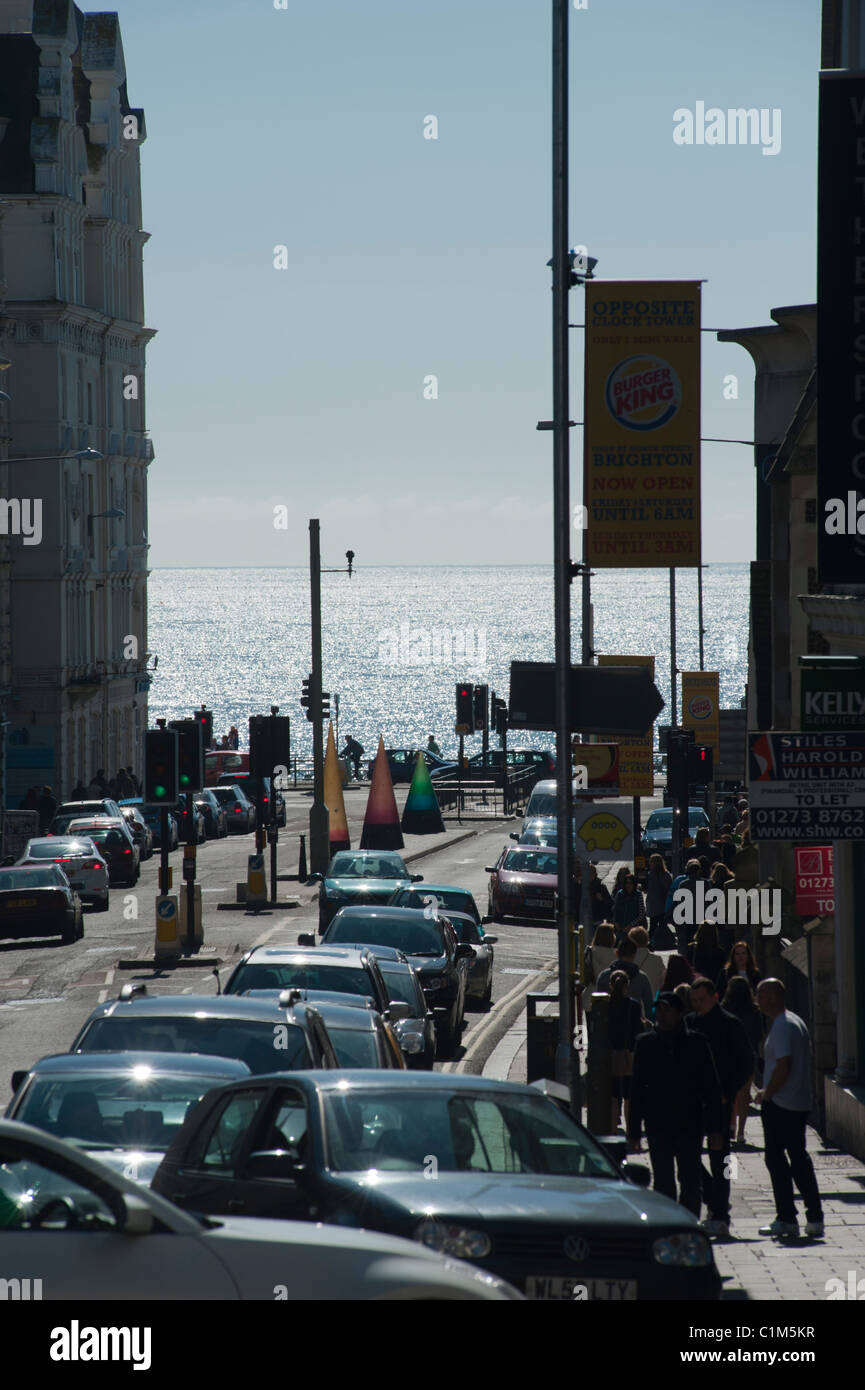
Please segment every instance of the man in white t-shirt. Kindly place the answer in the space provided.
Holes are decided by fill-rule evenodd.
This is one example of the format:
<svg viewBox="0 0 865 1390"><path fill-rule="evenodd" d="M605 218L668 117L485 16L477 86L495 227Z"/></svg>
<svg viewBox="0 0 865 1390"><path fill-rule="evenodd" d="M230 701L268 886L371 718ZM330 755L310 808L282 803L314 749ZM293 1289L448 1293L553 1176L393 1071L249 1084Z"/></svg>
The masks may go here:
<svg viewBox="0 0 865 1390"><path fill-rule="evenodd" d="M760 1229L760 1234L787 1237L799 1236L793 1184L797 1187L805 1203L807 1237L822 1237L824 1233L822 1209L814 1168L806 1147L806 1123L811 1107L811 1054L808 1030L802 1019L787 1009L785 985L779 980L772 978L759 982L756 995L759 1008L772 1022L764 1043L764 1084L755 1099L761 1108L765 1142L765 1160L771 1179L777 1214L774 1222Z"/></svg>

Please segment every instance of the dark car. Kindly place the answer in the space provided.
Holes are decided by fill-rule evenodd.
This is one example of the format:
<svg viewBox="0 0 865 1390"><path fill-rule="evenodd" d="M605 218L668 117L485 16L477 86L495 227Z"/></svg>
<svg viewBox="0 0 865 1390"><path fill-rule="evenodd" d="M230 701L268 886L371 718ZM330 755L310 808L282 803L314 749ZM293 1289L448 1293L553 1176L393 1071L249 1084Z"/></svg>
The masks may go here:
<svg viewBox="0 0 865 1390"><path fill-rule="evenodd" d="M115 819L79 820L71 822L68 833L91 840L108 866L110 883L131 887L136 885L140 876L140 857L138 848L122 815Z"/></svg>
<svg viewBox="0 0 865 1390"><path fill-rule="evenodd" d="M644 829L639 852L646 857L654 853L661 853L668 865L672 857L672 835L674 810L670 808L653 810L649 816ZM688 834L693 838L698 828L710 826L709 819L704 809L698 806L688 806Z"/></svg>
<svg viewBox="0 0 865 1390"><path fill-rule="evenodd" d="M229 1058L170 1053L126 1052L118 1053L67 1053L43 1057L29 1070L12 1073L13 1096L4 1117L26 1123L70 1141L132 1179L147 1185L190 1109L209 1089L252 1074L244 1063Z"/></svg>
<svg viewBox="0 0 865 1390"><path fill-rule="evenodd" d="M146 822L139 805L129 805L125 803L120 803L120 810L134 841L138 848L141 862L152 857L154 848L153 832Z"/></svg>
<svg viewBox="0 0 865 1390"><path fill-rule="evenodd" d="M244 793L237 785L217 785L210 788L216 798L225 809L230 833L246 834L255 828L256 820L256 811L254 806L249 802Z"/></svg>
<svg viewBox="0 0 865 1390"><path fill-rule="evenodd" d="M42 937L58 935L65 946L83 937L83 917L81 900L71 888L65 873L57 863L49 863L42 866L31 865L0 868L0 939Z"/></svg>
<svg viewBox="0 0 865 1390"><path fill-rule="evenodd" d="M405 958L398 959L392 958L403 953L381 955L382 947L377 947L376 957L390 996L392 1008L394 1001L400 1001L408 1005L410 1012L406 1017L395 1021L393 1027L408 1067L431 1070L434 1064L436 1051L435 1017L426 1000L418 972Z"/></svg>
<svg viewBox="0 0 865 1390"><path fill-rule="evenodd" d="M204 820L206 838L225 838L228 834L228 824L227 813L224 807L213 794L212 789L207 788L195 794L195 805Z"/></svg>
<svg viewBox="0 0 865 1390"><path fill-rule="evenodd" d="M411 875L397 852L362 850L337 852L332 858L324 877L316 873L311 875L308 882L319 882L319 931L323 933L336 912L346 905L386 904L396 890L422 880L423 875Z"/></svg>
<svg viewBox="0 0 865 1390"><path fill-rule="evenodd" d="M370 998L381 1013L387 1015L389 1008L389 995L373 953L365 946L330 950L315 947L261 946L246 952L233 969L224 988L225 996L239 995L251 991L305 990L347 994Z"/></svg>
<svg viewBox="0 0 865 1390"><path fill-rule="evenodd" d="M649 1176L642 1164L619 1167L582 1126L538 1089L464 1074L353 1071L331 1076L312 1072L258 1078L213 1090L189 1117L153 1179L153 1189L187 1210L217 1216L227 1213L341 1223L404 1236L505 1278L530 1297L557 1300L718 1300L721 1286L710 1243L690 1211L641 1185Z"/></svg>
<svg viewBox="0 0 865 1390"><path fill-rule="evenodd" d="M178 823L178 833L185 843L189 843L190 839L189 815L190 799L190 793L182 792L171 809ZM191 803L193 819L192 832L192 839L195 844L201 844L207 839L204 814L198 809L197 794L193 794Z"/></svg>
<svg viewBox="0 0 865 1390"><path fill-rule="evenodd" d="M364 942L374 951L377 946L387 946L402 951L411 964L417 968L424 992L435 1014L439 1048L443 1055L451 1055L459 1042L463 1030L469 963L474 957L473 947L459 943L446 916L430 917L420 909L384 906L371 908L353 907L340 909L324 935L322 945L338 945L347 941Z"/></svg>
<svg viewBox="0 0 865 1390"><path fill-rule="evenodd" d="M318 1001L316 1006L325 1024L340 1067L351 1069L405 1070L405 1064L397 1038L391 1028L378 1011L370 1007L358 1007L330 1001Z"/></svg>
<svg viewBox="0 0 865 1390"><path fill-rule="evenodd" d="M505 847L495 864L485 869L490 874L488 916L494 921L508 917L555 920L557 883L557 850L543 846L535 847L527 846Z"/></svg>
<svg viewBox="0 0 865 1390"><path fill-rule="evenodd" d="M338 1062L320 1016L313 1006L298 1003L283 1007L276 999L253 999L221 995L148 995L143 986L124 987L119 999L99 1005L91 1012L71 1045L70 1052L162 1051L234 1058L246 1063L251 1072L260 1073L277 1068L336 1067Z"/></svg>
<svg viewBox="0 0 865 1390"><path fill-rule="evenodd" d="M449 885L443 885L425 882L422 888L412 886L398 889L389 900L390 905L408 907L422 908L433 903L444 910L447 916L452 911L469 914L476 922L481 923L481 916L472 894L469 890Z"/></svg>
<svg viewBox="0 0 865 1390"><path fill-rule="evenodd" d="M263 821L268 824L271 819L271 804L276 808L276 825L283 828L287 822L287 812L284 799L279 790L273 788L271 777L263 777L260 784L259 779L245 772L221 774L216 786L236 785L241 789L249 802L257 808L259 792L261 792L263 803Z"/></svg>
<svg viewBox="0 0 865 1390"><path fill-rule="evenodd" d="M177 816L158 803L144 803L139 803L142 816L152 832L154 848L162 848L162 814L165 809L168 821L168 845L169 851L177 849L179 844L179 833Z"/></svg>
<svg viewBox="0 0 865 1390"><path fill-rule="evenodd" d="M468 944L473 948L474 958L470 961L467 985L467 1003L471 1000L483 1008L490 1006L494 967L494 946L498 940L498 936L486 934L483 926L469 914L447 910L447 917L460 943Z"/></svg>
<svg viewBox="0 0 865 1390"><path fill-rule="evenodd" d="M391 748L385 750L392 781L396 783L410 783L415 771L418 750L422 752L428 768L431 774L439 771L456 769L456 761L443 758L427 749L422 750L407 748ZM367 764L369 777L371 780L376 759L370 759Z"/></svg>

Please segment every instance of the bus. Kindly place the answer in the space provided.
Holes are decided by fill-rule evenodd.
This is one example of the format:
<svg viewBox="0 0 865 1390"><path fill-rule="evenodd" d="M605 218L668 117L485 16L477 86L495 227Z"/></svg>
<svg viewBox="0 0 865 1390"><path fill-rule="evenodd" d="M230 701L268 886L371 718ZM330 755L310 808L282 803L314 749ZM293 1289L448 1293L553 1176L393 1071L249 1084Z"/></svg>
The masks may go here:
<svg viewBox="0 0 865 1390"><path fill-rule="evenodd" d="M205 752L205 787L215 786L223 774L234 772L249 772L249 754L230 749L213 749Z"/></svg>

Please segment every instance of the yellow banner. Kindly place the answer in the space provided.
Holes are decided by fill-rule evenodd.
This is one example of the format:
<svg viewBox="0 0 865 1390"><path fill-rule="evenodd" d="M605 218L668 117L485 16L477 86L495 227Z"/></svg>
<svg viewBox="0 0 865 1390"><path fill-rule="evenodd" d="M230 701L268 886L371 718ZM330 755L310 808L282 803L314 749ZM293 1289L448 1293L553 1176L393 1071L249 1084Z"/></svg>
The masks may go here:
<svg viewBox="0 0 865 1390"><path fill-rule="evenodd" d="M653 730L646 737L619 739L619 782L620 794L624 796L652 796L654 791ZM597 665L647 666L654 681L655 656L630 656L598 655Z"/></svg>
<svg viewBox="0 0 865 1390"><path fill-rule="evenodd" d="M590 282L586 284L584 444L584 520L587 527L587 561L593 567L693 567L700 564L700 282Z"/></svg>
<svg viewBox="0 0 865 1390"><path fill-rule="evenodd" d="M719 672L681 672L682 688L682 727L694 729L695 744L713 747L714 764L718 764L720 753L719 687Z"/></svg>

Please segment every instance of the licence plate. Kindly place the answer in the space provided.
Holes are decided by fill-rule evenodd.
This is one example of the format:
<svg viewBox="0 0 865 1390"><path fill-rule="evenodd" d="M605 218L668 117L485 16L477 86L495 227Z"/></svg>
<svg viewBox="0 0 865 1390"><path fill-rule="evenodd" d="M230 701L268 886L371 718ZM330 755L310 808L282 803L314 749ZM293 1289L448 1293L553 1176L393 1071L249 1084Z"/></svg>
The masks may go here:
<svg viewBox="0 0 865 1390"><path fill-rule="evenodd" d="M526 905L532 907L546 907L550 905L544 898L528 897L525 900Z"/></svg>
<svg viewBox="0 0 865 1390"><path fill-rule="evenodd" d="M8 900L7 906L10 908L16 908L36 906L37 904L37 899L33 898L19 898L19 899Z"/></svg>
<svg viewBox="0 0 865 1390"><path fill-rule="evenodd" d="M531 1276L526 1279L526 1297L532 1299L567 1301L635 1301L637 1297L637 1280L632 1280L567 1277L553 1277Z"/></svg>

